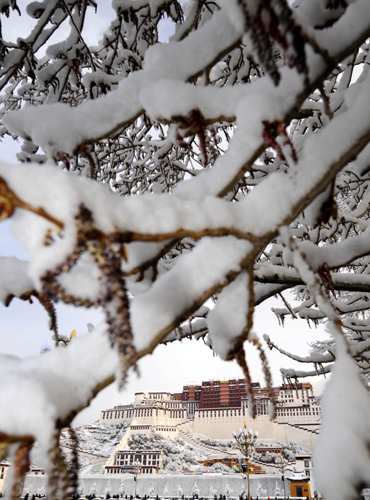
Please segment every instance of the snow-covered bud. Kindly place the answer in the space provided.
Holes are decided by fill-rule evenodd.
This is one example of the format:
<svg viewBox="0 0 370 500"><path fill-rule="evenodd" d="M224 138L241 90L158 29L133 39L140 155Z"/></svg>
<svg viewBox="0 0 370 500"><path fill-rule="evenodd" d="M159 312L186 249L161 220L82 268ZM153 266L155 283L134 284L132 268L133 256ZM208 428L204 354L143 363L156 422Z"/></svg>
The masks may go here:
<svg viewBox="0 0 370 500"><path fill-rule="evenodd" d="M248 429L248 433L251 437L253 433L251 428Z"/></svg>
<svg viewBox="0 0 370 500"><path fill-rule="evenodd" d="M236 437L237 435L235 431L232 431L233 436Z"/></svg>
<svg viewBox="0 0 370 500"><path fill-rule="evenodd" d="M258 436L258 432L256 429L255 433L256 439Z"/></svg>
<svg viewBox="0 0 370 500"><path fill-rule="evenodd" d="M242 429L240 427L239 429L239 435L242 435L243 433Z"/></svg>

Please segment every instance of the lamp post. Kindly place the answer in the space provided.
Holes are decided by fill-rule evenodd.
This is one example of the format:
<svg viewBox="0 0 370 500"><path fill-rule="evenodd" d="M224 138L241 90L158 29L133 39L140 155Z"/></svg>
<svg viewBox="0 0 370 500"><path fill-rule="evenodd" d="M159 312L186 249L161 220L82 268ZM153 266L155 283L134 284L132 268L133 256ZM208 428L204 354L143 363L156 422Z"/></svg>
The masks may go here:
<svg viewBox="0 0 370 500"><path fill-rule="evenodd" d="M137 458L136 461L134 463L135 471L135 475L134 479L135 483L135 499L137 495L137 483L138 475L142 466L142 464Z"/></svg>
<svg viewBox="0 0 370 500"><path fill-rule="evenodd" d="M236 442L237 448L241 451L244 456L246 460L246 468L248 487L248 500L251 498L250 491L249 466L249 460L252 456L256 441L258 436L258 432L256 431L253 433L252 429L247 429L247 424L245 421L244 426L244 431L240 428L238 434L233 430L233 436Z"/></svg>

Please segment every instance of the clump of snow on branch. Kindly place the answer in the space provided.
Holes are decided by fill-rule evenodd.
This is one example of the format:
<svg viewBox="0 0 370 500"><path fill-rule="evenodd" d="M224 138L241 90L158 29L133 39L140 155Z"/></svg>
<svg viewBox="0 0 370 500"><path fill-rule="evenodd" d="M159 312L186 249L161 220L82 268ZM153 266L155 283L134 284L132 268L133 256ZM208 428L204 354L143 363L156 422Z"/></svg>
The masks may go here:
<svg viewBox="0 0 370 500"><path fill-rule="evenodd" d="M212 343L213 350L223 359L227 359L229 353L235 346L235 342L242 334L247 325L249 305L248 279L248 275L242 273L238 278L222 291L218 298L217 304L208 315L208 320L209 336Z"/></svg>
<svg viewBox="0 0 370 500"><path fill-rule="evenodd" d="M315 463L315 475L318 489L328 498L344 499L354 497L357 488L370 482L370 459L369 454L370 432L370 424L366 415L370 415L370 405L369 394L359 377L358 370L353 359L349 354L343 341L337 340L337 359L327 388L321 401L323 418L322 430L313 454L313 459ZM331 470L331 474L327 474L326 470Z"/></svg>

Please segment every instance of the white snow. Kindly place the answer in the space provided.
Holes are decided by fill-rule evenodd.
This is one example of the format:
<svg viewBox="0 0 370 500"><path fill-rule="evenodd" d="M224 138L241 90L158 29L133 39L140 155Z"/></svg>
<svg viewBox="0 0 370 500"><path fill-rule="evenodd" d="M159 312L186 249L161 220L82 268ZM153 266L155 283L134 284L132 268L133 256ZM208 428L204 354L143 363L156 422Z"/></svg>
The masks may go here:
<svg viewBox="0 0 370 500"><path fill-rule="evenodd" d="M221 358L226 360L229 352L233 349L236 339L242 335L247 325L247 318L249 307L248 274L243 273L234 281L222 290L218 297L216 306L212 309L208 315L209 336L212 343L212 348Z"/></svg>
<svg viewBox="0 0 370 500"><path fill-rule="evenodd" d="M370 439L370 422L368 418L370 414L370 396L359 376L358 369L354 361L349 355L343 340L336 333L337 359L323 397L321 401L323 422L320 436L314 450L313 458L315 465L315 479L319 490L329 500L342 500L355 497L357 488L364 484L368 484L370 480L370 460L368 446Z"/></svg>
<svg viewBox="0 0 370 500"><path fill-rule="evenodd" d="M2 410L0 414L0 428L5 434L18 435L30 434L34 436L40 447L38 452L46 466L49 462L48 453L56 419L65 419L76 408L86 405L92 396L94 388L106 378L110 376L118 361L117 353L110 348L104 325L100 325L92 334L77 338L65 348L61 347L54 349L39 356L23 359L0 355L0 400L10 403L2 406ZM100 360L105 362L95 363L93 371L91 368L93 360L91 353L98 352Z"/></svg>
<svg viewBox="0 0 370 500"><path fill-rule="evenodd" d="M130 313L135 345L140 354L151 350L161 340L173 341L178 335L175 329L195 313L211 296L218 295L214 310L201 312L193 327L185 325L182 333L203 336L209 327L209 344L225 360L246 327L249 307L248 273L254 264L256 304L287 286L298 284L301 296L307 287L311 295L292 311L274 308L278 318L287 314L316 321L329 317L334 340L331 352L315 349L305 357L280 350L285 356L307 363L326 363L322 370L333 374L323 399L324 430L314 455L318 486L328 500L354 498L357 486L369 482L370 402L353 357L368 359L368 296L358 292L328 299L316 274L327 265L335 286L345 285L367 291L370 244L368 213L370 190L363 176L369 164L370 117L370 71L364 70L356 83L352 83L352 51L357 50L356 64L366 66L368 47L357 48L369 35L370 1L351 1L337 21L316 30L315 25L334 19L336 9L325 9L320 2L297 2L293 17L302 23L302 29L335 59L333 82L326 81L327 107L317 89L310 96L298 71L282 66L280 83L276 88L268 76L255 77L256 67L248 78L251 82L233 85L225 73L234 69L241 54L247 61L239 76L248 75L255 50L245 32L245 21L238 0L221 0L213 15L204 15L196 30L186 35L197 14L197 2L186 4L186 19L167 44L158 43L146 50L148 43L141 34L133 49L135 27L122 20L128 43L116 49L120 64L108 75L109 51L115 40L114 22L104 36L111 46L101 44L91 50L99 63L96 68L82 62L82 83L88 88L104 84L109 90L108 95L89 100L79 86L77 69L71 69L83 43L71 24L70 36L47 48L47 58L39 62L36 75L37 85L47 86L55 73L61 81L71 74L68 83L76 96L81 91L82 104L53 103L57 92L43 90L36 95L26 76L4 88L3 129L26 140L18 159L45 159L36 153L40 146L55 164L0 165L0 175L19 198L36 209L42 208L62 226L56 235L54 223L18 207L13 219L13 232L26 249L29 262L0 257L0 300L4 302L35 288L40 291L44 275L62 265L77 246L76 214L82 205L91 212L91 225L101 232L101 241L120 231L129 257L121 266L127 273L152 259L172 240L175 247L158 263L156 275L150 267L136 284L137 274L127 280L130 293ZM104 323L88 335L55 350L43 344L42 355L24 360L0 355L0 401L6 401L0 412L0 432L35 435L46 462L55 421L88 404L97 386L111 380L118 367L118 355L110 348ZM103 141L137 120L144 122L143 113L162 127L145 137L128 132L144 148L139 158L120 158L122 170L126 162L153 174L163 168L163 159L172 148L181 116L190 120L195 109L206 125L233 124L232 137L224 153L205 167L177 158L173 165L185 174L182 181L162 192L162 181L154 180L151 194L121 197L115 192L119 187L90 180L73 172L61 172L62 155L74 155L101 140L101 160L106 153ZM71 271L60 273L58 282L68 294L95 302L101 295L100 271L85 248ZM334 191L336 196L342 189L337 220L320 228L316 225L339 170L343 170ZM154 17L170 0L113 0L117 12L146 9ZM306 43L305 50L311 81L320 81L329 70L326 59ZM276 137L288 160L276 157L270 146L275 139L267 133L268 126L286 124L298 156L296 164L288 135ZM30 44L40 30L39 44L44 43L53 28L42 24L57 2L49 1L29 37L16 42ZM2 61L0 87L8 77L6 69L24 59L24 51L14 45ZM343 191L354 182L353 175L365 184L349 201ZM345 344L337 312L350 315L342 321L353 333ZM283 375L304 377L316 371L282 370ZM313 116L298 123L296 112L302 107ZM254 14L261 2L249 0L246 7ZM28 14L35 17L39 3L29 5ZM50 246L44 240L51 229L54 235ZM84 490L97 493L98 484L94 483ZM223 492L230 497L232 489L227 483ZM200 493L195 481L189 491ZM19 99L19 106L10 104L10 98ZM161 133L174 121L166 137ZM103 491L108 494L113 486L108 483ZM59 9L55 21L66 15ZM259 483L258 496L266 494ZM243 38L243 48L233 50ZM236 189L238 179L246 184ZM34 107L29 96L38 98ZM340 269L352 263L355 268ZM343 233L335 233L339 224Z"/></svg>
<svg viewBox="0 0 370 500"><path fill-rule="evenodd" d="M4 304L6 300L9 296L13 296L18 297L28 291L31 291L34 287L33 283L27 275L28 267L28 262L20 260L14 257L0 257L0 301Z"/></svg>

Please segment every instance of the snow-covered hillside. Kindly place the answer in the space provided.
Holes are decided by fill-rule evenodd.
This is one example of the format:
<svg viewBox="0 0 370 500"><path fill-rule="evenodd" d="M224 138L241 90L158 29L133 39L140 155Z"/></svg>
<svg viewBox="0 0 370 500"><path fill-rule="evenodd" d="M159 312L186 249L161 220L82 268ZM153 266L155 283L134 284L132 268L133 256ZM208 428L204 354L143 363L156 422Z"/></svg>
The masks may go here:
<svg viewBox="0 0 370 500"><path fill-rule="evenodd" d="M190 445L180 438L172 439L166 438L159 434L154 433L152 434L136 434L130 437L129 442L130 449L159 449L163 451L164 456L163 460L165 468L170 472L180 472L180 470L194 470L200 460L205 460L210 454L203 450Z"/></svg>
<svg viewBox="0 0 370 500"><path fill-rule="evenodd" d="M98 473L114 450L118 446L130 423L107 426L103 426L96 422L91 424L85 425L74 429L78 439L79 463L81 468L80 473ZM61 433L60 443L64 453L68 459L73 442L68 431ZM90 467L93 463L95 467Z"/></svg>
<svg viewBox="0 0 370 500"><path fill-rule="evenodd" d="M296 442L291 439L288 443L284 443L276 441L269 443L265 442L261 443L257 441L256 448L261 451L265 447L281 447L283 457L290 462L294 462L296 455L303 453L310 455L312 450L298 446ZM230 440L221 440L206 438L198 440L209 447L214 447L216 453L222 453L222 450L227 451L234 448L234 442ZM275 459L280 459L280 455L278 453L266 452L262 453L255 451L253 457L259 461L266 463L277 463Z"/></svg>
<svg viewBox="0 0 370 500"><path fill-rule="evenodd" d="M117 447L122 439L130 423L107 426L101 425L97 422L92 424L86 425L75 429L78 441L80 472L81 475L89 474L100 473L108 458ZM159 434L154 433L152 434L135 434L130 437L128 443L130 449L158 449L163 450L164 457L163 458L164 470L160 473L173 472L177 472L189 470L202 470L203 467L198 462L204 460L213 453L187 443L181 438L174 439L166 438ZM64 453L68 458L72 445L72 441L68 431L62 433L60 442ZM208 469L217 471L222 466L217 464L213 467L209 467ZM226 465L222 465L224 472L231 471Z"/></svg>
<svg viewBox="0 0 370 500"><path fill-rule="evenodd" d="M175 439L166 438L156 432L149 434L132 434L128 440L128 447L133 450L139 450L158 449L163 451L163 469L158 473L175 473L183 471L216 472L235 472L224 464L218 463L212 466L205 467L198 463L213 455L229 451L233 446L233 442L228 440L199 439L200 447L188 443L179 437ZM100 474L112 452L117 448L128 428L130 423L105 426L97 422L74 429L78 439L80 474ZM300 452L295 442L284 444L280 443L284 457L291 462L295 460L295 455ZM72 445L72 441L67 430L61 434L61 443L63 451L68 458ZM262 455L256 453L254 458L266 463L274 463L277 455L270 454ZM202 444L209 446L209 451L201 447ZM303 451L310 451L299 449Z"/></svg>
<svg viewBox="0 0 370 500"><path fill-rule="evenodd" d="M127 424L120 424L109 426L103 426L96 422L91 424L85 425L74 429L78 439L78 448L86 452L109 457L115 447L119 444L129 425L129 421ZM71 446L72 442L68 431L61 433L60 445L64 446Z"/></svg>

